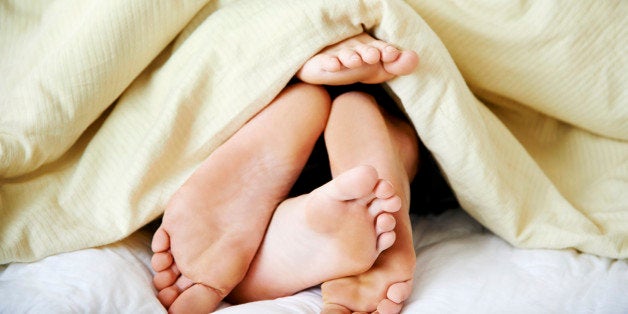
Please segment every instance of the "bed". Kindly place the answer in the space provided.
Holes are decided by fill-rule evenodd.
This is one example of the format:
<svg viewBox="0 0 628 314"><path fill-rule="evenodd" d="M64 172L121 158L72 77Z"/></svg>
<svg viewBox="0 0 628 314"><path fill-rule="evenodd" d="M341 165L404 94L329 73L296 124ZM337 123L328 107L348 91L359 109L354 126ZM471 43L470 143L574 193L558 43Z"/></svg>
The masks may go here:
<svg viewBox="0 0 628 314"><path fill-rule="evenodd" d="M0 312L162 312L150 283L149 250L150 232L143 227L161 215L168 199L204 158L277 95L307 58L326 46L364 31L420 55L421 63L414 73L387 82L385 86L412 122L423 143L429 149L461 206L441 215L416 218L414 224L417 266L414 291L404 312L578 312L627 313L628 271L628 183L627 26L628 4L624 1L479 1L471 2L450 0L254 1L80 1L59 0L46 2L6 1L0 4L0 214ZM317 312L321 305L317 287L291 297L235 306L223 305L222 312Z"/></svg>
<svg viewBox="0 0 628 314"><path fill-rule="evenodd" d="M415 217L413 221L417 259L414 290L402 313L625 313L628 308L628 262L586 254L569 250L518 249L491 233L460 209L451 209L437 216ZM150 230L140 230L124 240L110 245L51 256L34 263L16 263L0 267L0 293L3 297L0 307L1 313L166 313L155 296L156 292L151 284L152 276L150 265ZM320 288L315 287L290 297L237 305L222 304L217 313L319 313L322 306Z"/></svg>

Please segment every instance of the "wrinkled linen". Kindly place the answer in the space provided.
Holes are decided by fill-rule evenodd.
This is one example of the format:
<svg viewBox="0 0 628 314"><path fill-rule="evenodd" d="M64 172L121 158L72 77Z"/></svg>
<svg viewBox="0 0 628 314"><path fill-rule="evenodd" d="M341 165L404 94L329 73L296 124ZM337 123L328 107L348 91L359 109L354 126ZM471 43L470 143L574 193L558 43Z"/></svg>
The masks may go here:
<svg viewBox="0 0 628 314"><path fill-rule="evenodd" d="M120 240L163 213L166 201L202 160L275 97L304 62L322 48L363 31L420 55L420 65L412 74L391 80L387 85L413 123L422 141L432 152L463 208L483 225L513 245L528 248L569 248L606 257L628 257L628 109L626 102L627 3L620 1L556 1L518 2L417 0L351 1L151 1L56 1L9 1L0 5L0 181L0 263L35 260L54 254L111 243Z"/></svg>
<svg viewBox="0 0 628 314"><path fill-rule="evenodd" d="M455 208L435 217L422 217L413 221L417 259L412 293L406 301L402 313L579 313L625 313L628 309L628 261L577 253L571 250L516 249L485 229L461 210ZM152 284L151 252L150 247L152 232L142 229L127 238L109 245L54 255L32 263L15 263L0 266L0 313L167 313L156 297L156 292ZM323 304L319 286L286 297L235 305L222 302L215 314L273 313L288 314L320 313ZM304 272L315 272L312 268Z"/></svg>

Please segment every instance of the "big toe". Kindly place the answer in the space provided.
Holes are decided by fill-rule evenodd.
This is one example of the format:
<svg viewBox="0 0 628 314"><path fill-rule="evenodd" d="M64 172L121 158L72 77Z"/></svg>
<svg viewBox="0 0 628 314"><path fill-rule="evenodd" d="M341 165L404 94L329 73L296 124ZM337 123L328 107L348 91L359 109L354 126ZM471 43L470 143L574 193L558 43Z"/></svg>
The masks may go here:
<svg viewBox="0 0 628 314"><path fill-rule="evenodd" d="M361 199L372 195L373 190L378 181L378 174L374 167L365 165L353 168L341 174L330 182L329 184L323 186L330 197L340 201Z"/></svg>

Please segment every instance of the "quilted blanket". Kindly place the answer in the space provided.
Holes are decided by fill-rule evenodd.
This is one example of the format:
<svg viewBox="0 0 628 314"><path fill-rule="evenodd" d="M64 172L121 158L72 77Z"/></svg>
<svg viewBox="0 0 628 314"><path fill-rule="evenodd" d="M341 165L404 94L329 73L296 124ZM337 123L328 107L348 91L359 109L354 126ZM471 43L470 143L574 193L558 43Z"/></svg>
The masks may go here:
<svg viewBox="0 0 628 314"><path fill-rule="evenodd" d="M628 4L624 1L535 1L377 0L167 1L141 0L31 1L11 0L0 3L0 246L0 263L36 260L49 255L116 242L161 215L170 196L208 155L278 94L304 62L322 48L363 31L419 54L422 62L412 74L391 80L386 84L437 161L464 209L484 226L517 247L571 249L614 258L628 258L628 70Z"/></svg>

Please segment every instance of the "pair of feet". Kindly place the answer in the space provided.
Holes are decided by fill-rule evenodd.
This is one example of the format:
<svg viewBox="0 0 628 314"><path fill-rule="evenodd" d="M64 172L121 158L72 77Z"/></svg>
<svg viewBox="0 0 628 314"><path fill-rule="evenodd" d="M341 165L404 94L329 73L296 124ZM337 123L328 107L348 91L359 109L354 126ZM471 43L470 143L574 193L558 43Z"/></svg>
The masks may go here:
<svg viewBox="0 0 628 314"><path fill-rule="evenodd" d="M344 156L342 152L329 154L333 164L337 154L339 167L332 164L333 180L306 195L286 200L286 195L299 174L317 138L324 130L326 140L339 147L348 148L343 141L359 142L342 133L343 119L364 108L366 120L357 123L369 125L369 120L386 121L375 103L361 104L355 99L344 100L348 105L330 107L330 101L322 88L302 83L286 89L265 109L207 158L171 199L165 211L163 222L153 238L153 267L156 272L154 279L160 301L173 312L208 312L214 310L221 300L228 296L233 301L242 302L286 296L321 283L326 304L324 311L371 311L378 309L381 313L398 312L410 292L414 261L409 228L407 186L418 158L399 156L400 145L414 135L410 130L400 131L381 123L371 131L382 134L386 145L395 144L381 157L373 161ZM394 48L365 34L362 34L327 48L306 62L296 76L306 83L336 85L355 83L378 83L410 72L416 67L418 59L415 53ZM381 150L381 145L368 134L362 134L369 143L358 148L365 155L372 156L365 147ZM303 104L302 99L308 99L312 104Z"/></svg>

